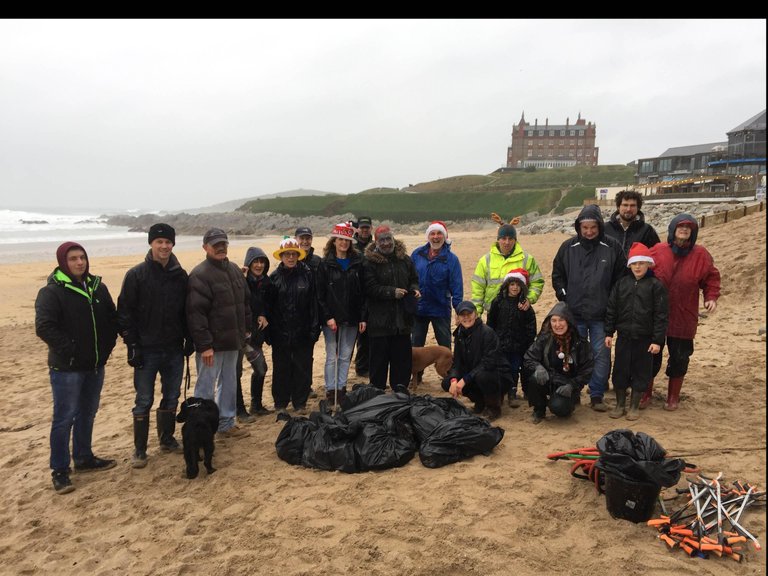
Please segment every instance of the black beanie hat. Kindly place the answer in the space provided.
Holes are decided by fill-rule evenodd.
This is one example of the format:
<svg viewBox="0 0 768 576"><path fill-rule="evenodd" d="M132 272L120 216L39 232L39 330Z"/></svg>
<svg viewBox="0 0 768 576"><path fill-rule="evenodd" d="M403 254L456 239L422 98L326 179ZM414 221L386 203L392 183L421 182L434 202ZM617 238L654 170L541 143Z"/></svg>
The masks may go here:
<svg viewBox="0 0 768 576"><path fill-rule="evenodd" d="M175 246L175 229L170 225L163 223L156 223L151 226L148 233L148 243L152 244L152 241L158 238L162 238L170 240Z"/></svg>
<svg viewBox="0 0 768 576"><path fill-rule="evenodd" d="M515 239L517 238L516 228L511 224L505 224L500 226L497 234L497 238L508 237Z"/></svg>

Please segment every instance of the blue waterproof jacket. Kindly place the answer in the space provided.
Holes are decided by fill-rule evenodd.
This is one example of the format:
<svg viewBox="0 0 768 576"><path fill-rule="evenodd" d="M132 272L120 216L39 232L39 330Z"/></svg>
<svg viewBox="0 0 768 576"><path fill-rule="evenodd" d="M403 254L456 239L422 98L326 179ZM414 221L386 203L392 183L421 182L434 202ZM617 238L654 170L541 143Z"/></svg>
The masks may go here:
<svg viewBox="0 0 768 576"><path fill-rule="evenodd" d="M457 256L453 254L448 243L444 244L438 256L432 260L428 259L429 247L429 242L413 251L411 256L419 278L419 288L421 295L418 304L417 316L451 318L452 309L456 307L463 299L463 282L461 265Z"/></svg>

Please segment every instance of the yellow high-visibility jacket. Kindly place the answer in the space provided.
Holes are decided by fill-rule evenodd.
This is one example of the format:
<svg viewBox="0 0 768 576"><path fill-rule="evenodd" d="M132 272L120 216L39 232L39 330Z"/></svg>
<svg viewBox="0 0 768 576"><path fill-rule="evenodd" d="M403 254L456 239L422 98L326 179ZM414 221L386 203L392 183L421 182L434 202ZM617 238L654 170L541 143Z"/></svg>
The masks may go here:
<svg viewBox="0 0 768 576"><path fill-rule="evenodd" d="M542 293L545 281L540 269L534 257L523 250L519 242L516 242L512 253L507 257L503 256L496 243L491 247L490 252L480 258L475 269L471 282L472 301L475 305L480 316L484 310L489 310L491 303L497 294L507 273L511 270L521 268L526 270L529 275L529 282L527 298L534 305Z"/></svg>

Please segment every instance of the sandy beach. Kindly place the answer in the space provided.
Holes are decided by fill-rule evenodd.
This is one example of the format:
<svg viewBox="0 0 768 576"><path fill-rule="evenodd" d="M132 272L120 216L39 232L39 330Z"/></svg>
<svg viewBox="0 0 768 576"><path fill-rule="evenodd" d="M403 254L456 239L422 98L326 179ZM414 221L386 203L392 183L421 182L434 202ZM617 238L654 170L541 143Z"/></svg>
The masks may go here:
<svg viewBox="0 0 768 576"><path fill-rule="evenodd" d="M622 427L651 434L671 455L699 465L703 472L766 486L766 342L757 332L766 325L766 265L765 212L701 230L698 241L712 253L721 272L723 288L717 311L702 317L678 412L662 410L666 381L658 379L655 399L638 421L614 420L581 404L570 420L547 419L537 427L529 422L530 408L505 409L497 423L506 435L490 456L482 456L438 469L427 469L416 458L400 469L349 475L292 467L276 457L274 442L284 424L267 415L248 425L249 438L217 440L213 475L186 480L182 455L159 453L153 418L147 468L131 469L133 384L122 341L110 357L94 433L94 451L98 456L118 459L118 467L103 473L72 475L76 491L63 497L53 491L48 466L52 403L44 343L34 333L34 298L55 265L54 246L47 261L0 264L2 299L0 303L0 380L9 403L0 427L0 466L4 470L0 524L0 574L304 575L463 576L531 574L610 575L765 575L766 554L749 546L741 564L727 558L696 559L666 548L654 528L611 518L602 497L589 482L571 477L568 462L547 460L548 453L594 445L607 432ZM147 243L131 242L131 250L91 254L90 271L101 276L116 300L125 271L142 259ZM521 245L537 259L548 282L535 310L541 320L556 300L549 281L553 257L565 234L520 236ZM462 263L466 296L474 266L496 238L492 230L452 233L453 247ZM766 509L755 507L742 516L746 527L766 545ZM191 240L177 247L177 256L188 271L203 258L203 250ZM444 395L432 367L425 372L421 394ZM323 338L314 353L314 389L322 392ZM237 238L230 247L230 258L239 265L250 242ZM271 357L267 347L268 372L263 401L271 407ZM270 254L279 245L278 235L256 242ZM425 240L423 235L401 237L410 251ZM316 230L315 246L321 250L326 239ZM613 406L612 391L605 396Z"/></svg>

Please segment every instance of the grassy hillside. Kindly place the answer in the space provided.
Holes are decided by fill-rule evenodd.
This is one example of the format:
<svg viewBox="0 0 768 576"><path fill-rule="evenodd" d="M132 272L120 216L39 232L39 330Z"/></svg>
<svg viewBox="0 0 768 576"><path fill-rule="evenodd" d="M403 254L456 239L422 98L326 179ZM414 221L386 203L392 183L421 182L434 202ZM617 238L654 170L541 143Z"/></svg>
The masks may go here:
<svg viewBox="0 0 768 576"><path fill-rule="evenodd" d="M493 210L506 218L534 211L545 214L557 206L559 211L567 207L582 205L583 199L594 196L594 187L628 184L633 181L634 169L621 165L564 168L527 172L523 171L501 174L456 176L414 185L402 190L387 188L374 188L355 194L266 199L258 199L245 203L239 210L257 213L267 211L297 216L320 215L329 216L346 213L375 215L378 220L387 219L405 223L434 219L458 220L485 217Z"/></svg>

